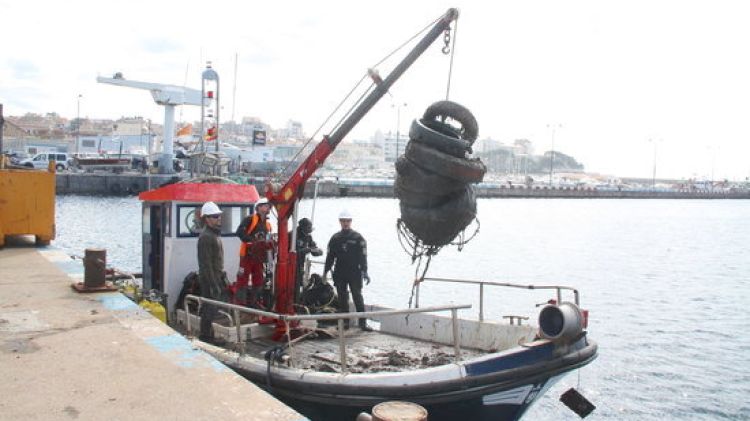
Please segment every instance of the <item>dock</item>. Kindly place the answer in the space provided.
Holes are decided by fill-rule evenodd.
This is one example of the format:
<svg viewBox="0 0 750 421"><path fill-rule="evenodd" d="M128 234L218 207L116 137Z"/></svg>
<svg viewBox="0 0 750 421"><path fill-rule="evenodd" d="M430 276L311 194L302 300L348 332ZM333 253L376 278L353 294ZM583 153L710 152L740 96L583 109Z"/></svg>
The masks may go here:
<svg viewBox="0 0 750 421"><path fill-rule="evenodd" d="M0 248L0 372L4 374L0 386L0 418L31 420L132 420L159 419L289 421L302 421L307 419L243 378L207 354L193 347L190 342L118 292L79 294L70 285L83 279L83 265L53 247L34 248L32 242Z"/></svg>

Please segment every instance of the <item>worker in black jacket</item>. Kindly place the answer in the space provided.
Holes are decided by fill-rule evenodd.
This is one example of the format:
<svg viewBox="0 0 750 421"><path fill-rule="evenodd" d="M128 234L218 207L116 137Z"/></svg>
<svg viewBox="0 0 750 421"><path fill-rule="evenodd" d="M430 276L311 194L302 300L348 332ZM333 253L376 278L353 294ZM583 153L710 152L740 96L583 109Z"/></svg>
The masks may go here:
<svg viewBox="0 0 750 421"><path fill-rule="evenodd" d="M312 222L307 218L301 218L297 226L295 249L297 254L296 259L295 289L294 292L294 302L298 304L303 285L304 271L306 256L310 254L317 257L323 254L322 250L318 248L311 234L313 230Z"/></svg>
<svg viewBox="0 0 750 421"><path fill-rule="evenodd" d="M351 229L352 217L348 211L343 211L339 216L341 231L333 235L329 241L324 271L324 279L326 279L329 271L333 268L333 279L338 295L339 313L349 313L349 291L350 289L357 313L365 311L364 302L362 294L363 280L369 285L370 280L367 270L367 251L366 242L362 235ZM359 318L359 327L364 331L372 330L367 324L365 318ZM344 323L348 327L349 319Z"/></svg>

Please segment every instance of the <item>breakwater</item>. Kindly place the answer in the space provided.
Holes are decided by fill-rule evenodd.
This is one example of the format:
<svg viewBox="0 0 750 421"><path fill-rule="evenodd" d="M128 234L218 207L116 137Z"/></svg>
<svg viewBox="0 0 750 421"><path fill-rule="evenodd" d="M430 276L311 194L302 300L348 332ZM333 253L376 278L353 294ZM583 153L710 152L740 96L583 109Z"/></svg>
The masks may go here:
<svg viewBox="0 0 750 421"><path fill-rule="evenodd" d="M554 187L542 186L524 187L487 183L481 183L476 187L479 197L498 198L588 198L639 199L649 198L660 199L750 199L750 191L742 190L732 191L718 190L635 190L599 189L591 187ZM74 173L57 173L56 178L56 194L65 194L117 196L134 195L170 183L188 180L189 175L163 175L98 173L94 174ZM318 195L322 197L394 197L393 180L386 179L378 180L363 180L351 179L327 180L317 182ZM265 179L249 177L234 176L229 178L239 183L255 185L259 192L264 191ZM309 198L314 194L316 181L311 180L306 187L305 194Z"/></svg>

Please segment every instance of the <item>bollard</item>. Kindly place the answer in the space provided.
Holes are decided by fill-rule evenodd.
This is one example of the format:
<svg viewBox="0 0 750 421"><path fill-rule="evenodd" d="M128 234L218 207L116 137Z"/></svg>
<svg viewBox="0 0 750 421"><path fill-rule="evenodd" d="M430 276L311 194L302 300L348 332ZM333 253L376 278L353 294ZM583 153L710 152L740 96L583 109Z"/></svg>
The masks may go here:
<svg viewBox="0 0 750 421"><path fill-rule="evenodd" d="M415 403L403 401L389 401L378 404L372 408L372 421L427 421L428 411L423 407Z"/></svg>
<svg viewBox="0 0 750 421"><path fill-rule="evenodd" d="M105 283L106 257L106 249L85 249L84 266L84 286L87 288L101 288Z"/></svg>
<svg viewBox="0 0 750 421"><path fill-rule="evenodd" d="M110 282L106 282L106 249L86 249L83 260L84 268L84 282L71 283L71 287L78 292L98 292L117 291L117 287Z"/></svg>

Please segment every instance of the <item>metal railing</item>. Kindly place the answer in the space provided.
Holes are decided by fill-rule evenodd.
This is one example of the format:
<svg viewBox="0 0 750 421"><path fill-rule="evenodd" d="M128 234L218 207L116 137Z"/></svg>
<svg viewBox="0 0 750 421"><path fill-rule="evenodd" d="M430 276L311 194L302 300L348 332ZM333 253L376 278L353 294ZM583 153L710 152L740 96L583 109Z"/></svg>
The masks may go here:
<svg viewBox="0 0 750 421"><path fill-rule="evenodd" d="M574 303L579 307L579 293L577 289L571 287L556 285L528 285L509 283L486 281L481 281L441 278L424 278L419 282L417 282L415 296L415 307L419 309L419 296L421 283L425 281L442 282L473 284L479 285L479 322L484 321L484 285L523 289L536 290L552 289L556 290L557 302L562 302L562 290L568 290L573 292L574 296Z"/></svg>
<svg viewBox="0 0 750 421"><path fill-rule="evenodd" d="M420 308L387 310L359 312L298 315L279 314L205 298L193 295L185 295L184 310L186 314L186 326L187 334L190 335L191 329L189 302L194 301L201 305L206 303L231 311L230 321L235 325L237 336L237 344L241 343L241 331L242 327L240 314L245 313L280 321L284 323L286 332L290 332L290 325L294 322L308 320L337 320L338 330L340 361L342 372L347 372L346 349L346 337L343 333L345 320L355 318L368 318L385 317L421 313L445 311L451 310L453 344L456 361L460 361L461 350L459 336L457 310L472 308L472 304L445 305ZM290 355L290 360L293 361L293 346L294 340L287 334L287 345ZM246 352L243 346L238 346L238 351L241 356Z"/></svg>

